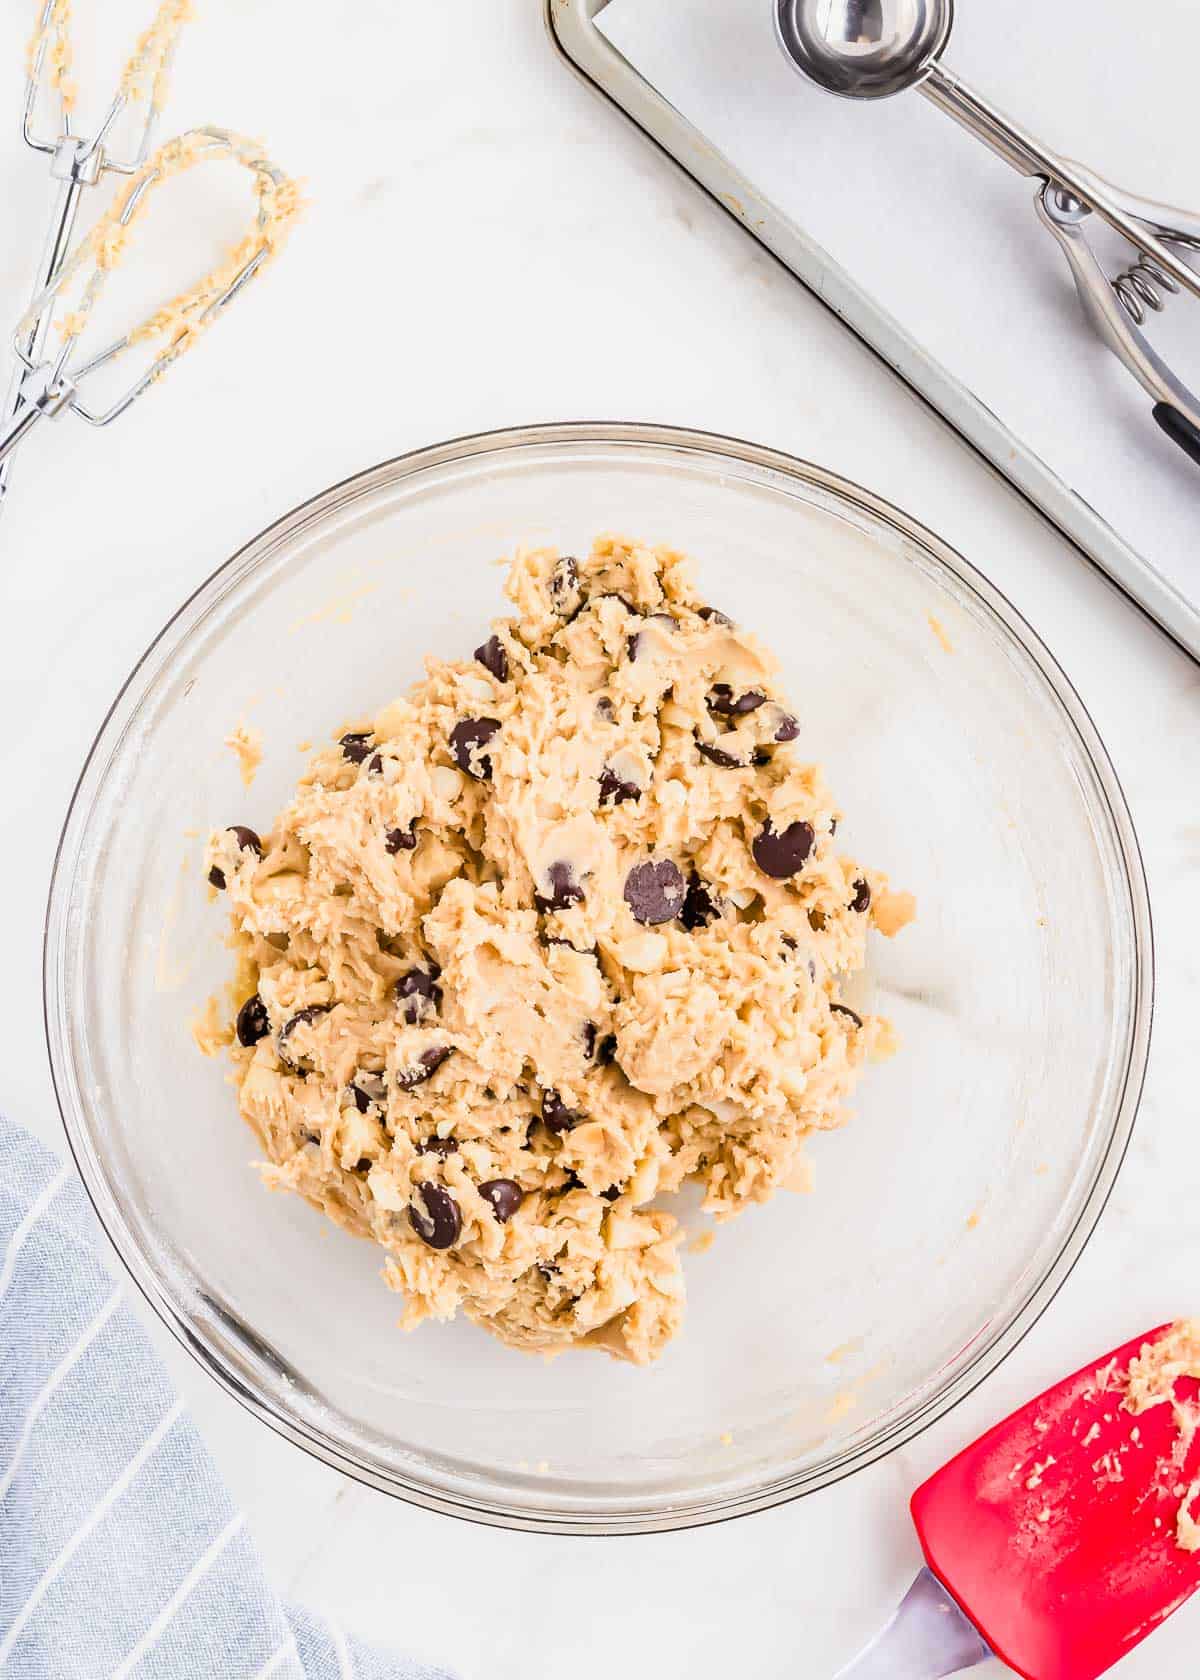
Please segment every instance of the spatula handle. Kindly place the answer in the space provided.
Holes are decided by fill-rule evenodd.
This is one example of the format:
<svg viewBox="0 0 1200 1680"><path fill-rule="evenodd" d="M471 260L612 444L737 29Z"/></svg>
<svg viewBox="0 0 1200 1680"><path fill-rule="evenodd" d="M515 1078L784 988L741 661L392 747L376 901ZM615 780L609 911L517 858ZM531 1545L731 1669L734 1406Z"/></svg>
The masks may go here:
<svg viewBox="0 0 1200 1680"><path fill-rule="evenodd" d="M923 1568L891 1620L860 1655L838 1674L835 1680L933 1680L962 1671L988 1659L993 1654L976 1629L929 1570Z"/></svg>

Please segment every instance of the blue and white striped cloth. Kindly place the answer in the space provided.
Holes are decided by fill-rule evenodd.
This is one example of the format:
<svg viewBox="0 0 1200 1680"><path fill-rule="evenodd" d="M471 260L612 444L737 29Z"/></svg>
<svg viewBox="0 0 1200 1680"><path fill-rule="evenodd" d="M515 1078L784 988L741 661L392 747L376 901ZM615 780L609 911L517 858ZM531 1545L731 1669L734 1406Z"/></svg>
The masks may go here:
<svg viewBox="0 0 1200 1680"><path fill-rule="evenodd" d="M15 1680L441 1680L432 1670L353 1642L326 1618L280 1603L265 1576L250 1536L158 1359L97 1251L100 1231L78 1178L26 1133L0 1116L0 1675Z"/></svg>

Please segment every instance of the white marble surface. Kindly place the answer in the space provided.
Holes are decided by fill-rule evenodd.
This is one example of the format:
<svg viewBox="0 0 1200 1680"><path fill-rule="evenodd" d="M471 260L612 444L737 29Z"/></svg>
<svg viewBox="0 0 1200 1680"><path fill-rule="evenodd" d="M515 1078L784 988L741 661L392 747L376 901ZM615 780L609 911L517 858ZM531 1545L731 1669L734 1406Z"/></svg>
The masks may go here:
<svg viewBox="0 0 1200 1680"><path fill-rule="evenodd" d="M355 1629L453 1663L474 1680L607 1674L829 1676L882 1619L918 1564L904 1503L914 1482L1000 1414L1093 1353L1171 1314L1200 1309L1199 1149L1193 1056L1200 971L1200 674L729 222L565 72L545 41L538 0L462 0L457 6L362 0L352 11L245 0L238 8L209 6L182 54L172 126L217 119L267 135L277 155L308 181L313 208L285 261L163 388L106 435L66 421L29 446L0 535L0 689L5 705L0 843L7 902L0 982L0 1102L57 1147L61 1144L42 1043L39 972L42 906L59 825L79 762L114 691L149 638L194 584L277 512L362 465L431 440L506 423L585 417L669 420L761 439L859 478L944 533L1017 602L1080 686L1123 778L1143 843L1158 923L1159 1003L1150 1079L1132 1152L1099 1232L1053 1307L999 1373L920 1441L850 1481L772 1514L683 1535L603 1542L559 1541L466 1527L358 1488L274 1437L216 1389L155 1324L150 1326L249 1518L279 1587L333 1611ZM20 237L43 216L43 183L14 136L0 153L7 236L0 251L0 301L13 312L27 283ZM1192 1605L1125 1662L1128 1680L1192 1673L1200 1606ZM13 6L0 19L5 101L16 109L20 45Z"/></svg>

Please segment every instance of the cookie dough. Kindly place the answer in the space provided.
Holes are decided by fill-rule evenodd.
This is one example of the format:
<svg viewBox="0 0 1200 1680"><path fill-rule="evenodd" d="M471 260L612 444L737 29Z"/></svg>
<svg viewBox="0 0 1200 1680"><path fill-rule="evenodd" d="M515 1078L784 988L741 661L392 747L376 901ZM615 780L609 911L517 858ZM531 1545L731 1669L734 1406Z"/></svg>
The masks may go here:
<svg viewBox="0 0 1200 1680"><path fill-rule="evenodd" d="M260 730L243 722L238 724L230 734L225 737L224 745L232 751L237 759L243 786L249 788L252 784L263 757L263 736Z"/></svg>
<svg viewBox="0 0 1200 1680"><path fill-rule="evenodd" d="M406 1299L405 1326L463 1312L513 1347L550 1353L584 1342L640 1363L654 1359L679 1328L685 1307L678 1222L663 1200L690 1179L702 1185L705 1209L722 1219L805 1181L804 1138L840 1124L862 1063L893 1048L890 1025L841 1001L843 980L863 966L870 928L892 935L913 916L913 901L837 846L838 805L802 751L803 724L778 695L765 647L698 595L681 553L605 536L584 561L541 548L515 556L505 590L514 607L469 659L426 661L427 676L404 698L344 723L266 835L238 825L210 837L205 874L228 903L237 962L232 1060L241 1111L264 1147L266 1184L295 1192L386 1251L385 1280Z"/></svg>
<svg viewBox="0 0 1200 1680"><path fill-rule="evenodd" d="M1160 1404L1170 1404L1176 1428L1176 1440L1168 1463L1159 1466L1157 1482L1171 1487L1176 1497L1183 1495L1175 1517L1175 1542L1182 1551L1200 1551L1200 1524L1194 1507L1200 1496L1200 1479L1181 1480L1200 1424L1200 1412L1195 1401L1184 1399L1175 1389L1180 1378L1200 1378L1200 1320L1178 1320L1154 1343L1145 1343L1117 1384L1125 1389L1124 1408L1136 1416Z"/></svg>

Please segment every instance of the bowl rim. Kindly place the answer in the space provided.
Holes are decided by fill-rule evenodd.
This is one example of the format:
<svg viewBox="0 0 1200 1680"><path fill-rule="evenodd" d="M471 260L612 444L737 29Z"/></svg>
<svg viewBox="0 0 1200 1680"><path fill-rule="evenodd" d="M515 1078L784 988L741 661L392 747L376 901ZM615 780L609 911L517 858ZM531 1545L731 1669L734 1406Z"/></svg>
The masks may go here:
<svg viewBox="0 0 1200 1680"><path fill-rule="evenodd" d="M68 1145L98 1219L125 1270L166 1327L223 1389L275 1432L353 1479L433 1511L491 1526L558 1535L629 1535L703 1526L780 1505L846 1478L906 1444L947 1414L1007 1358L1046 1310L1082 1255L1110 1196L1131 1139L1146 1074L1154 1006L1154 933L1143 857L1122 785L1089 712L1061 666L1014 604L951 545L893 504L842 476L780 450L723 434L650 422L562 421L493 429L419 447L346 476L276 517L212 571L182 602L136 661L100 722L72 792L55 852L43 932L43 1016L52 1083ZM1124 1064L1115 1078L1112 1126L1086 1199L1049 1267L1034 1278L1003 1324L986 1335L955 1377L863 1440L851 1441L833 1458L748 1489L639 1508L566 1511L560 1507L506 1504L502 1497L466 1497L442 1485L397 1473L300 1417L284 1415L247 1366L239 1368L200 1328L139 1244L101 1169L74 1097L68 1066L62 999L67 915L78 848L107 761L102 749L144 692L144 681L159 670L219 595L249 574L286 539L354 494L483 457L555 444L654 447L686 454L722 456L802 482L841 500L920 547L982 602L1032 662L1065 714L1091 767L1119 851L1132 944L1130 1025Z"/></svg>

